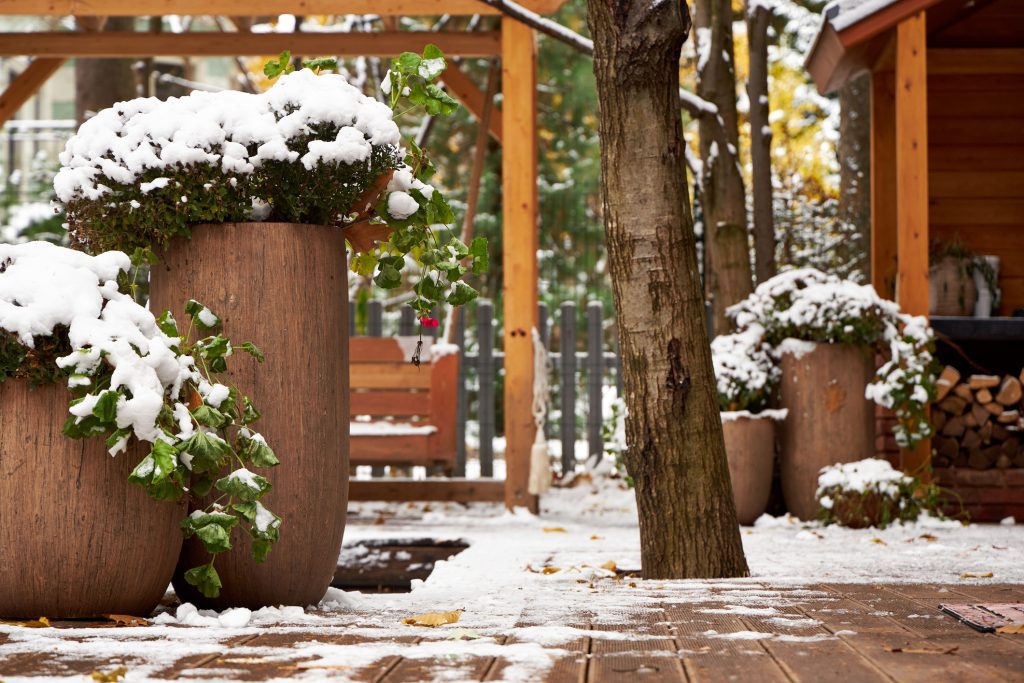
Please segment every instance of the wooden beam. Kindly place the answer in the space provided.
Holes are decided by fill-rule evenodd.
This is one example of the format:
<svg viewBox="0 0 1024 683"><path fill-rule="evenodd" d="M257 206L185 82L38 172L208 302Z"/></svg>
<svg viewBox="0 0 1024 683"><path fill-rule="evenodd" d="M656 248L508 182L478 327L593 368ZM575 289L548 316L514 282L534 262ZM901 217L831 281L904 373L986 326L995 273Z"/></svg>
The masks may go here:
<svg viewBox="0 0 1024 683"><path fill-rule="evenodd" d="M894 73L890 71L877 71L872 74L871 113L871 207L872 215L871 238L872 283L879 295L886 299L895 300L896 257L897 245L895 111Z"/></svg>
<svg viewBox="0 0 1024 683"><path fill-rule="evenodd" d="M258 16L285 14L320 15L371 14L387 16L413 16L495 14L500 12L476 0L137 0L0 0L0 15L33 15L56 16L89 15L122 16L199 15ZM520 0L520 4L535 12L549 14L557 10L566 0Z"/></svg>
<svg viewBox="0 0 1024 683"><path fill-rule="evenodd" d="M533 383L533 359L532 330L537 324L538 269L536 256L538 204L537 181L536 59L535 33L532 29L504 16L502 20L502 45L503 123L512 143L503 147L502 166L503 198L502 207L505 379L504 391L506 484L505 499L507 508L525 507L534 512L538 511L538 498L528 493L531 452L535 434L535 425L532 413Z"/></svg>
<svg viewBox="0 0 1024 683"><path fill-rule="evenodd" d="M350 480L348 501L396 501L400 502L417 501L444 502L497 502L503 500L505 484L501 480L487 479L470 480L466 479L431 479L421 480L389 478L369 480Z"/></svg>
<svg viewBox="0 0 1024 683"><path fill-rule="evenodd" d="M7 88L0 96L0 126L10 119L25 104L60 67L66 61L62 58L42 59L37 58L32 61L21 73L10 82Z"/></svg>
<svg viewBox="0 0 1024 683"><path fill-rule="evenodd" d="M485 93L481 91L462 69L459 65L449 64L441 79L448 91L460 101L478 120L482 120L486 99ZM500 107L492 103L492 107L497 115L490 117L489 130L491 136L501 144L502 140L503 124Z"/></svg>
<svg viewBox="0 0 1024 683"><path fill-rule="evenodd" d="M897 301L905 314L927 315L929 307L928 252L929 218L928 195L927 40L925 12L921 11L901 21L897 27L896 61L895 124L897 219ZM926 479L931 459L931 443L927 440L914 449L901 451L901 463L904 471Z"/></svg>
<svg viewBox="0 0 1024 683"><path fill-rule="evenodd" d="M69 32L39 33L0 33L0 56L17 56L28 55L51 58L88 57L138 57L159 55L204 57L219 56L252 56L277 54L283 50L289 50L294 54L348 56L393 56L417 46L434 43L447 54L471 57L496 55L500 53L500 35L496 32L399 32L350 33L253 33L233 32L167 33L158 34L126 32L104 33L101 40L87 33Z"/></svg>
<svg viewBox="0 0 1024 683"><path fill-rule="evenodd" d="M1024 74L1024 49L1016 48L982 48L976 49L932 48L928 50L927 65L929 75L969 75L986 74L1015 75Z"/></svg>
<svg viewBox="0 0 1024 683"><path fill-rule="evenodd" d="M844 47L848 48L866 41L888 30L909 18L921 16L923 21L924 11L943 0L901 0L889 4L851 25L838 33L839 38Z"/></svg>

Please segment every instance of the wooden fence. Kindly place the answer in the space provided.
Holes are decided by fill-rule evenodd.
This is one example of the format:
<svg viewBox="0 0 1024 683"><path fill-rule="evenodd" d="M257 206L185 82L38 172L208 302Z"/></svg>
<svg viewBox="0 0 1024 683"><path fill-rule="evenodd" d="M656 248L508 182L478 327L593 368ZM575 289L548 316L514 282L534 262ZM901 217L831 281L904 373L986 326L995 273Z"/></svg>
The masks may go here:
<svg viewBox="0 0 1024 683"><path fill-rule="evenodd" d="M615 384L621 396L621 371L617 352L605 348L604 313L601 302L591 301L585 307L585 334L579 339L579 306L573 302L562 303L557 312L557 350L552 349L552 328L556 322L544 303L539 306L539 329L544 346L549 350L550 414L546 427L547 437L560 441L562 472L570 472L576 469L576 441L586 440L588 455L601 457L603 452L602 431L602 398L604 385ZM501 333L494 318L494 305L485 299L465 307L457 321L454 342L463 349L459 375L457 402L457 460L454 476L465 476L470 450L467 446L466 423L474 419L479 426L477 453L480 477L494 477L494 441L501 431L497 421L505 354L494 346ZM396 315L385 315L380 302L369 302L357 321L357 303L350 302L350 335L385 336L418 334L418 326L413 310L405 307ZM374 476L384 475L384 468L374 468ZM436 337L438 328L429 331Z"/></svg>

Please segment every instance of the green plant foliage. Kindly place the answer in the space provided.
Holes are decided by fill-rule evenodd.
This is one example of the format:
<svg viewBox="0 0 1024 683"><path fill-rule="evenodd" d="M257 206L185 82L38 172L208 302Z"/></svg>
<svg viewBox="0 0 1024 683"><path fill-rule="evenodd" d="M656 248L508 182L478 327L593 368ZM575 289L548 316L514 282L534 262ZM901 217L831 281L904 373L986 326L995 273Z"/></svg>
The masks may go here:
<svg viewBox="0 0 1024 683"><path fill-rule="evenodd" d="M870 459L859 462L824 467L816 496L819 502L819 519L827 525L833 524L855 528L877 527L884 528L892 524L916 521L923 513L940 519L945 516L942 510L944 499L950 499L950 493L931 483L923 483L920 479L894 470L884 461ZM884 470L872 477L861 478L855 473L859 469L879 470Z"/></svg>
<svg viewBox="0 0 1024 683"><path fill-rule="evenodd" d="M157 424L162 436L151 444L149 453L135 466L128 480L145 488L149 495L158 500L175 500L191 495L194 506L212 491L217 495L191 514L181 524L185 537L197 537L211 557L208 563L186 571L185 580L209 598L217 596L222 585L214 565L217 556L232 549L232 530L239 528L249 535L252 554L259 561L265 560L272 544L278 539L281 519L265 508L259 501L272 487L269 481L248 468L269 468L278 464L278 459L264 438L249 428L260 416L249 398L220 383L233 350L242 350L262 362L263 354L251 341L234 347L229 339L218 333L220 319L202 304L191 299L185 307L190 319L188 330L182 335L172 315L166 311L157 319L158 328L178 343L172 350L178 358L194 357L197 373L174 393L166 392ZM123 448L132 435L132 428L118 425L118 405L130 396L126 386L108 390L115 368L102 361L72 383L72 407L90 399L95 400L89 416L68 418L63 433L72 438L103 437L113 453ZM193 341L193 331L206 335Z"/></svg>
<svg viewBox="0 0 1024 683"><path fill-rule="evenodd" d="M68 338L68 329L64 326L58 326L53 335L34 337L34 346L30 348L21 343L17 335L0 330L0 384L7 379L27 379L32 386L52 383L66 378L68 373L57 366L56 359L71 353L71 348Z"/></svg>

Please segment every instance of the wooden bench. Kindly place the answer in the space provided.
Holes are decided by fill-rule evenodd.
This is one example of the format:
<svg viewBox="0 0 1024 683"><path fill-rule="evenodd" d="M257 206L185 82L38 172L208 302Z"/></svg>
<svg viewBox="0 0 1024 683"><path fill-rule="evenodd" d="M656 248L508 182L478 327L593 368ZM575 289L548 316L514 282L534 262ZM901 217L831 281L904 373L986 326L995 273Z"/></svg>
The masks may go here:
<svg viewBox="0 0 1024 683"><path fill-rule="evenodd" d="M352 337L350 341L350 462L354 465L406 465L442 466L448 471L454 466L456 457L456 410L459 355L457 346L435 344L430 338L424 338L421 353L421 364L418 368L410 362L416 347L417 337Z"/></svg>

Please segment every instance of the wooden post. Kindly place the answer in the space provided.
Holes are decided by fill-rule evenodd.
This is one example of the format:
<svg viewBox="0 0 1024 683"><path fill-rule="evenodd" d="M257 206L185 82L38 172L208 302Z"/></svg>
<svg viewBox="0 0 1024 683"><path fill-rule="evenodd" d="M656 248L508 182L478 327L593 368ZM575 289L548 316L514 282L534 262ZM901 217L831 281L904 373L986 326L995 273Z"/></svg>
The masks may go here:
<svg viewBox="0 0 1024 683"><path fill-rule="evenodd" d="M33 60L20 74L11 81L6 89L0 96L0 126L13 117L20 107L25 104L60 67L66 60L62 58L38 58Z"/></svg>
<svg viewBox="0 0 1024 683"><path fill-rule="evenodd" d="M503 259L505 379L504 400L506 447L506 507L522 506L536 513L539 499L527 492L531 450L535 434L535 426L532 414L533 368L532 329L537 325L538 273L536 256L538 201L537 187L536 58L535 35L533 29L507 17L502 17L501 33L503 102L502 107L503 131L516 143L503 149Z"/></svg>
<svg viewBox="0 0 1024 683"><path fill-rule="evenodd" d="M927 67L926 20L924 12L919 12L897 24L896 62L895 129L897 171L896 180L897 206L897 300L905 314L928 315L928 236L929 232L928 185ZM927 440L911 451L905 450L901 453L901 464L904 471L923 477L927 477L931 454L931 443Z"/></svg>
<svg viewBox="0 0 1024 683"><path fill-rule="evenodd" d="M871 234L871 267L872 283L879 295L895 301L896 255L897 234L896 189L895 108L894 75L893 71L878 71L871 75L871 211L872 215Z"/></svg>

